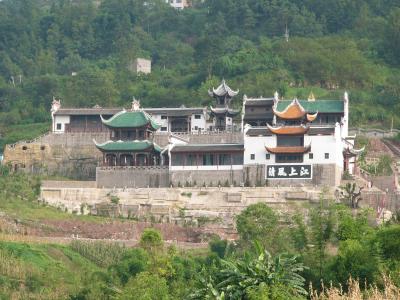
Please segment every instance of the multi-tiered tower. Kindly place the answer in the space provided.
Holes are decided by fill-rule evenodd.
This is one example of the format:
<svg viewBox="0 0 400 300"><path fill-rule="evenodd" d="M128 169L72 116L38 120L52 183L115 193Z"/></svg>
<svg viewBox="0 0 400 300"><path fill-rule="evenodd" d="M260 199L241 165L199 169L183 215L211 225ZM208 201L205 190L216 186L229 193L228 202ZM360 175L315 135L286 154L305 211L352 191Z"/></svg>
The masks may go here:
<svg viewBox="0 0 400 300"><path fill-rule="evenodd" d="M268 129L271 133L276 135L276 147L270 147L266 146L266 150L270 153L276 155L276 163L303 162L303 154L309 152L311 149L311 145L304 145L304 136L308 131L310 127L309 127L308 123L313 121L317 118L318 112L314 114L308 114L296 98L282 111L278 111L276 107L273 107L274 118L275 122L274 126L267 124Z"/></svg>
<svg viewBox="0 0 400 300"><path fill-rule="evenodd" d="M231 108L231 102L234 96L236 96L239 92L239 90L235 91L230 88L226 83L224 79L218 87L208 91L210 97L213 97L216 101L215 107L210 106L210 114L213 118L215 130L222 131L231 131L233 128L233 117L239 114L240 110L235 110Z"/></svg>

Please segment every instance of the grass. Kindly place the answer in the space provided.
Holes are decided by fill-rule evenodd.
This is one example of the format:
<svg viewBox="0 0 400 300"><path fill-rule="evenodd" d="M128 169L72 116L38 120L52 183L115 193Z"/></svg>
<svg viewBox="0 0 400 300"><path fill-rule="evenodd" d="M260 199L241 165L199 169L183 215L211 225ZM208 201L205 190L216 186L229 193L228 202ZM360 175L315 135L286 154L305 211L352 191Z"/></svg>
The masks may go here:
<svg viewBox="0 0 400 300"><path fill-rule="evenodd" d="M82 287L82 283L86 275L97 271L103 270L67 246L48 244L6 242L2 241L0 245L0 299L65 299L70 295L75 293Z"/></svg>
<svg viewBox="0 0 400 300"><path fill-rule="evenodd" d="M18 219L22 221L31 221L54 220L76 220L99 223L103 223L110 220L108 218L86 215L75 215L64 212L54 207L46 206L45 204L35 201L23 200L15 197L6 199L0 196L0 211L4 212L9 216Z"/></svg>
<svg viewBox="0 0 400 300"><path fill-rule="evenodd" d="M11 144L23 140L31 140L49 131L50 129L50 123L36 123L30 124L14 125L3 128L1 128L0 135L0 149L3 149L6 144Z"/></svg>

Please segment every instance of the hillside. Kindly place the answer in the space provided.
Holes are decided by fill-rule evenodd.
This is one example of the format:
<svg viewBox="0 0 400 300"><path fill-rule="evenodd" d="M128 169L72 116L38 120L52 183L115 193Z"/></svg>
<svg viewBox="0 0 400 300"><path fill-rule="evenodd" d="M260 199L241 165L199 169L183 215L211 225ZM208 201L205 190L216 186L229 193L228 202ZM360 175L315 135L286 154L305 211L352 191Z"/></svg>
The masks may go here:
<svg viewBox="0 0 400 300"><path fill-rule="evenodd" d="M258 0L234 1L193 1L193 7L179 12L160 0L144 1L137 0L79 1L52 0L42 1L3 0L0 4L0 134L10 142L17 138L8 138L9 125L49 122L49 109L53 96L61 98L64 106L92 107L96 104L106 107L127 105L135 95L145 107L163 107L184 105L207 105L210 100L205 91L225 77L231 86L242 91L233 104L239 107L244 92L249 96L270 95L277 89L284 98L298 97L305 99L312 90L317 98L339 98L345 88L350 91L352 125L389 127L394 117L394 127L400 128L399 105L400 56L397 50L400 43L400 9L397 1L360 0L352 1L331 0L327 1L309 0L264 1ZM136 57L152 58L152 74L139 77L126 68ZM286 26L289 34L288 42L284 37Z"/></svg>

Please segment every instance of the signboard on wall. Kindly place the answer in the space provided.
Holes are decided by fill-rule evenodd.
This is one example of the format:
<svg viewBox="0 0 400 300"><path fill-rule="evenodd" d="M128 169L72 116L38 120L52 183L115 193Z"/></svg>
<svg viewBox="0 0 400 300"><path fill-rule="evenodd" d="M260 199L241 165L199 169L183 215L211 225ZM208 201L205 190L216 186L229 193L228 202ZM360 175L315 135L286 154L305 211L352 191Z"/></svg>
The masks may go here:
<svg viewBox="0 0 400 300"><path fill-rule="evenodd" d="M267 165L266 168L266 179L311 179L312 177L312 165L297 164L289 165L285 165Z"/></svg>

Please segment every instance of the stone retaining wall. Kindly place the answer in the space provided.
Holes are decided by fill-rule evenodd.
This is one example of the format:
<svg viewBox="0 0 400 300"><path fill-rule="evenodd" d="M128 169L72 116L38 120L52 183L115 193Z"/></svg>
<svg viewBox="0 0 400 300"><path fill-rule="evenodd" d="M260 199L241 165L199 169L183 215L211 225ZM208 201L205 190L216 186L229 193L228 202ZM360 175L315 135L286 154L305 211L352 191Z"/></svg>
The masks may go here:
<svg viewBox="0 0 400 300"><path fill-rule="evenodd" d="M138 187L168 187L170 184L168 167L108 167L110 168L102 167L98 167L96 170L96 177L97 187L113 188Z"/></svg>

